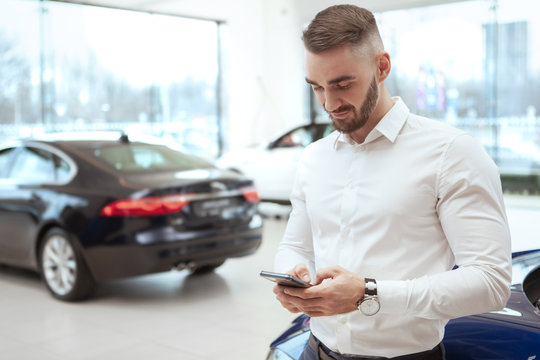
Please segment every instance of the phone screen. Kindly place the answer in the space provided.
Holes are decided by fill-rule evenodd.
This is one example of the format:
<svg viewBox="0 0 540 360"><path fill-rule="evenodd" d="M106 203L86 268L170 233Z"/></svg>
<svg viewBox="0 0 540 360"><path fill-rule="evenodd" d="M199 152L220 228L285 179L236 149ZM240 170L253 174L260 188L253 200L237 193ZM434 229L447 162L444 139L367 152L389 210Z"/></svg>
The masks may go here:
<svg viewBox="0 0 540 360"><path fill-rule="evenodd" d="M267 279L275 282L281 285L288 286L303 288L306 288L312 285L294 276L287 274L281 273L277 273L265 271L261 271L259 275Z"/></svg>

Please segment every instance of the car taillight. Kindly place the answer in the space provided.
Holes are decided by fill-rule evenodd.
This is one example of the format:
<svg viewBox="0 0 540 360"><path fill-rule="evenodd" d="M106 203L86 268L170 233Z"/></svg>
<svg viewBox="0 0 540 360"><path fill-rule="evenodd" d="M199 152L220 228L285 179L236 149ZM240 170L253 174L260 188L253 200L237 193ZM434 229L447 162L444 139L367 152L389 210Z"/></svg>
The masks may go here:
<svg viewBox="0 0 540 360"><path fill-rule="evenodd" d="M259 195L255 187L251 186L247 186L239 189L242 193L244 197L247 201L252 203L256 203L260 201Z"/></svg>
<svg viewBox="0 0 540 360"><path fill-rule="evenodd" d="M177 212L183 209L189 202L189 196L183 195L168 195L166 196L160 196L148 197L137 199L125 199L116 201L109 204L104 207L101 212L102 216L110 217L119 216L150 216L163 215Z"/></svg>

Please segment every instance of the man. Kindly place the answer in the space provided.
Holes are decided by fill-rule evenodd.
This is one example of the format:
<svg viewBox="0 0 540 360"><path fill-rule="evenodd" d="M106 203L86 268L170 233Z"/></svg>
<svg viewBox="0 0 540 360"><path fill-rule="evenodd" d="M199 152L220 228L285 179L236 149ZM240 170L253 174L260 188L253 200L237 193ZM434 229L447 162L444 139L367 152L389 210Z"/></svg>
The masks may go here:
<svg viewBox="0 0 540 360"><path fill-rule="evenodd" d="M502 309L508 299L511 274L510 239L498 170L482 147L464 132L441 123L411 114L401 99L391 97L384 84L391 70L390 56L384 49L373 14L367 10L349 5L331 7L318 13L302 36L306 51L306 81L311 85L318 100L329 114L337 131L306 148L299 164L291 199L293 209L275 260L275 269L297 276L313 284L311 288L301 289L277 285L273 288L277 298L287 310L311 315L312 337L301 359L395 358L402 359L444 359L441 342L446 322L452 318Z"/></svg>

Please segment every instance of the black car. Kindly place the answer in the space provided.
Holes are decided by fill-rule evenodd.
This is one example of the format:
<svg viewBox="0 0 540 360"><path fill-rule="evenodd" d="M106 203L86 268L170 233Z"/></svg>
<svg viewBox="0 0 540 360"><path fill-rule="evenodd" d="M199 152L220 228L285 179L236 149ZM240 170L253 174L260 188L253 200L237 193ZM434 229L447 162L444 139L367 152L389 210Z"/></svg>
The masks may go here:
<svg viewBox="0 0 540 360"><path fill-rule="evenodd" d="M167 146L146 142L131 141L125 134L106 140L88 139L84 140L56 139L26 139L6 144L0 148L0 263L37 270L41 275L53 296L62 300L71 301L89 298L97 283L113 279L186 268L194 272L208 272L219 266L228 258L251 254L260 246L262 238L262 221L256 210L259 199L252 181L238 174L217 169L206 161L177 151Z"/></svg>

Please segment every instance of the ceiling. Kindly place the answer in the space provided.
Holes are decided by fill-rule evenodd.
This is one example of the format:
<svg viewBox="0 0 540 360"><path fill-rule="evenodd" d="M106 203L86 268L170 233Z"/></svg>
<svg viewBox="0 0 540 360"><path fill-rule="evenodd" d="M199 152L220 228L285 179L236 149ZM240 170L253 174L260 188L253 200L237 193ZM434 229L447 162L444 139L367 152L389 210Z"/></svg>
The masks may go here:
<svg viewBox="0 0 540 360"><path fill-rule="evenodd" d="M215 9L222 9L225 4L229 3L231 7L242 4L242 0L56 0L59 1L91 5L96 5L114 8L133 10L155 13L184 16L204 18L215 20L221 20L219 14L216 19ZM416 7L461 1L464 0L351 0L347 1L325 0L287 0L281 0L282 6L288 5L295 8L297 14L310 18L318 11L328 6L343 3L355 3L376 12ZM262 2L275 0L259 0Z"/></svg>

